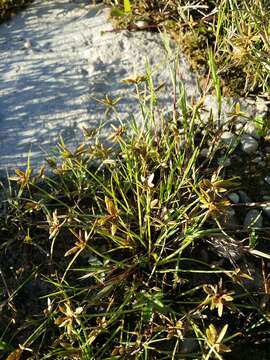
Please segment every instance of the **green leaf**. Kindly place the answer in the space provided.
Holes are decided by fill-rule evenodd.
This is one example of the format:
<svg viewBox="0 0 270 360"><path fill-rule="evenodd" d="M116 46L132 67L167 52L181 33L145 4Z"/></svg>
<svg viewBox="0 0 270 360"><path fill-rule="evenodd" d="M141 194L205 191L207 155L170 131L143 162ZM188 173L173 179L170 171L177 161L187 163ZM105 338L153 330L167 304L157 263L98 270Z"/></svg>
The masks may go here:
<svg viewBox="0 0 270 360"><path fill-rule="evenodd" d="M3 342L0 338L0 351L11 351L13 348L4 341Z"/></svg>
<svg viewBox="0 0 270 360"><path fill-rule="evenodd" d="M124 12L126 13L130 13L131 11L131 5L129 0L124 0Z"/></svg>
<svg viewBox="0 0 270 360"><path fill-rule="evenodd" d="M265 136L267 132L267 128L265 120L262 116L257 115L254 119L255 120L253 120L258 132L258 135L263 136Z"/></svg>
<svg viewBox="0 0 270 360"><path fill-rule="evenodd" d="M111 9L111 16L116 17L121 17L125 15L125 14L120 8L114 7Z"/></svg>

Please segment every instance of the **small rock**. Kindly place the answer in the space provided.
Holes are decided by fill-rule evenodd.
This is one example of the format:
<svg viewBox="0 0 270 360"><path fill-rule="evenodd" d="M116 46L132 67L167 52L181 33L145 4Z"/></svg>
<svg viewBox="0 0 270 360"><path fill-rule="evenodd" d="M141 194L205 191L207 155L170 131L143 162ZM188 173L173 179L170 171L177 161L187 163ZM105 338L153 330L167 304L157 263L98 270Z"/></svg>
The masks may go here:
<svg viewBox="0 0 270 360"><path fill-rule="evenodd" d="M244 126L244 124L240 122L239 122L235 124L235 131L238 136L242 131Z"/></svg>
<svg viewBox="0 0 270 360"><path fill-rule="evenodd" d="M227 167L231 165L231 160L229 158L223 157L221 157L217 159L218 165L225 167Z"/></svg>
<svg viewBox="0 0 270 360"><path fill-rule="evenodd" d="M258 129L255 124L251 122L247 122L243 129L244 133L249 135L257 139L261 138L260 137L258 130Z"/></svg>
<svg viewBox="0 0 270 360"><path fill-rule="evenodd" d="M195 352L198 348L198 343L197 339L189 338L184 338L183 342L182 343L180 352L183 354Z"/></svg>
<svg viewBox="0 0 270 360"><path fill-rule="evenodd" d="M31 49L32 48L32 44L30 40L28 39L26 39L23 46L24 46L25 49Z"/></svg>
<svg viewBox="0 0 270 360"><path fill-rule="evenodd" d="M236 141L236 135L229 131L225 131L221 136L221 140L224 144L231 145Z"/></svg>
<svg viewBox="0 0 270 360"><path fill-rule="evenodd" d="M236 122L235 129L238 133L239 132L243 129L244 126L243 123L239 122L237 124Z"/></svg>
<svg viewBox="0 0 270 360"><path fill-rule="evenodd" d="M255 97L246 97L245 99L246 103L250 104L250 105L254 106L256 101L254 98Z"/></svg>
<svg viewBox="0 0 270 360"><path fill-rule="evenodd" d="M239 203L240 199L240 196L236 193L230 193L228 196L229 200L233 203L235 204Z"/></svg>
<svg viewBox="0 0 270 360"><path fill-rule="evenodd" d="M266 183L270 185L270 176L266 176L264 179Z"/></svg>
<svg viewBox="0 0 270 360"><path fill-rule="evenodd" d="M240 196L241 202L246 203L252 202L251 201L251 199L249 197L244 191L240 190L238 192Z"/></svg>
<svg viewBox="0 0 270 360"><path fill-rule="evenodd" d="M245 134L241 137L241 141L242 149L245 153L250 154L255 153L258 148L258 141L251 136L247 134Z"/></svg>
<svg viewBox="0 0 270 360"><path fill-rule="evenodd" d="M269 218L270 218L270 202L269 205L264 206L263 209L264 214Z"/></svg>
<svg viewBox="0 0 270 360"><path fill-rule="evenodd" d="M246 215L244 221L244 226L246 227L257 228L261 228L263 224L263 219L261 211L254 209L250 210L249 210Z"/></svg>
<svg viewBox="0 0 270 360"><path fill-rule="evenodd" d="M268 110L268 106L266 101L262 98L261 97L257 97L256 102L256 109L259 114L263 116L266 114L267 114Z"/></svg>
<svg viewBox="0 0 270 360"><path fill-rule="evenodd" d="M252 158L252 163L258 163L259 164L262 160L261 156L259 156L257 157L253 159Z"/></svg>
<svg viewBox="0 0 270 360"><path fill-rule="evenodd" d="M205 158L209 157L208 156L208 153L209 149L205 148L204 148L200 151L200 155Z"/></svg>
<svg viewBox="0 0 270 360"><path fill-rule="evenodd" d="M201 132L201 133L203 136L207 136L207 135L209 132L209 130L203 129Z"/></svg>
<svg viewBox="0 0 270 360"><path fill-rule="evenodd" d="M228 131L229 133L229 125L226 121L226 123L222 125L222 128L223 132L224 132Z"/></svg>
<svg viewBox="0 0 270 360"><path fill-rule="evenodd" d="M139 21L135 22L135 25L140 28L141 28L145 27L149 25L147 21L143 20L137 20Z"/></svg>
<svg viewBox="0 0 270 360"><path fill-rule="evenodd" d="M264 202L269 203L269 205L267 204L265 204L262 208L265 215L269 218L270 218L270 196L268 195L264 195L263 198Z"/></svg>

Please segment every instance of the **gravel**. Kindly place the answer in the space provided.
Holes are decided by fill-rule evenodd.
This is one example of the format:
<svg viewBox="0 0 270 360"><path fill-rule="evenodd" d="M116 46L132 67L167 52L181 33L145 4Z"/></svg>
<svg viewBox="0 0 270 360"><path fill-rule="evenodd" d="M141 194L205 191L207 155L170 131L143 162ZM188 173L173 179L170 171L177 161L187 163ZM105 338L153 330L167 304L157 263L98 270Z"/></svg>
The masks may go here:
<svg viewBox="0 0 270 360"><path fill-rule="evenodd" d="M239 203L240 199L240 196L236 193L230 193L228 196L229 200L233 203L235 204Z"/></svg>
<svg viewBox="0 0 270 360"><path fill-rule="evenodd" d="M253 210L249 210L246 215L244 221L244 225L245 227L256 228L262 228L263 224L263 219L262 212L256 209L251 209Z"/></svg>
<svg viewBox="0 0 270 360"><path fill-rule="evenodd" d="M238 193L240 197L241 202L246 203L252 202L251 201L251 199L250 198L245 191L241 190L239 190Z"/></svg>
<svg viewBox="0 0 270 360"><path fill-rule="evenodd" d="M221 140L224 144L231 145L235 142L237 138L236 135L229 131L225 131L221 136Z"/></svg>
<svg viewBox="0 0 270 360"><path fill-rule="evenodd" d="M270 205L263 207L263 212L269 219L270 217Z"/></svg>
<svg viewBox="0 0 270 360"><path fill-rule="evenodd" d="M245 125L243 130L245 134L252 136L254 138L259 139L260 137L260 135L258 129L255 124L251 122L247 122L246 125Z"/></svg>
<svg viewBox="0 0 270 360"><path fill-rule="evenodd" d="M256 152L258 148L259 145L257 140L252 137L251 135L245 134L241 136L241 147L244 153L245 152L247 154L252 154Z"/></svg>

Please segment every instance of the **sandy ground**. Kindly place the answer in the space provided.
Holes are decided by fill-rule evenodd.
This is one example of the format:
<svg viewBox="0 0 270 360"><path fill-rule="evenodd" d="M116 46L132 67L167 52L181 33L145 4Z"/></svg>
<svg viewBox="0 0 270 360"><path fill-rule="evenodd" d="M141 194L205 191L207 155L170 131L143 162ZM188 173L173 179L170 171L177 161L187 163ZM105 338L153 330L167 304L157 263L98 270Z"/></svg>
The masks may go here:
<svg viewBox="0 0 270 360"><path fill-rule="evenodd" d="M39 165L57 144L61 135L67 145L74 147L81 140L81 127L95 127L105 120L105 106L93 99L102 99L106 94L114 97L122 97L117 106L120 117L124 122L132 116L138 117L139 110L131 86L123 83L122 80L131 76L144 74L146 58L151 66L156 85L164 83L164 87L160 94L160 101L166 109L172 108L172 91L168 64L170 60L167 55L160 34L145 31L133 32L111 32L112 26L108 18L109 10L100 5L90 5L89 1L49 0L36 0L30 7L7 23L0 25L0 172L6 169L12 170L16 167L23 167L31 149L31 165ZM179 76L185 83L189 97L199 96L195 78L184 59L180 56ZM115 116L111 115L104 129L105 138L110 126L110 121L115 122ZM208 98L207 102L210 107L216 102Z"/></svg>
<svg viewBox="0 0 270 360"><path fill-rule="evenodd" d="M76 145L80 139L82 126L89 127L97 127L104 118L105 107L92 98L101 99L107 94L113 97L123 96L117 107L121 118L125 119L136 112L136 103L131 87L121 81L135 74L145 74L146 56L153 68L157 84L162 82L169 83L170 76L165 65L167 57L159 34L147 32L103 32L112 29L112 25L108 19L109 9L105 9L100 5L89 5L89 1L47 0L37 0L31 7L0 27L0 169L12 168L24 165L31 149L31 162L34 166L43 159L59 141L61 135L67 144ZM194 77L190 72L185 62L181 59L184 81L189 83L191 94L196 90ZM161 100L169 101L168 87L161 96Z"/></svg>

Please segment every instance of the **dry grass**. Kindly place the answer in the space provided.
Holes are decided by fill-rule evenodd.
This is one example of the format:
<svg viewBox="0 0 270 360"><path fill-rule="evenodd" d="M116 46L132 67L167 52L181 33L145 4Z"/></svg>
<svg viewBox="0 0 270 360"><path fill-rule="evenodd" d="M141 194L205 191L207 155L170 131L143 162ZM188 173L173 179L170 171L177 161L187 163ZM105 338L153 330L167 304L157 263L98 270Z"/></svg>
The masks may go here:
<svg viewBox="0 0 270 360"><path fill-rule="evenodd" d="M211 48L213 52L224 95L239 95L244 96L251 93L258 94L270 91L270 77L269 73L270 65L270 6L268 1L260 0L220 0L216 1L204 0L195 2L182 0L178 1L164 0L155 1L151 0L135 0L130 2L132 11L127 13L116 10L123 10L122 1L107 1L107 3L114 4L112 15L118 26L126 27L142 20L151 27L153 25L160 29L165 29L177 40L189 59L191 64L202 76L202 86L206 86L204 82L208 72L208 49Z"/></svg>
<svg viewBox="0 0 270 360"><path fill-rule="evenodd" d="M29 3L33 1L34 0L0 0L0 21L3 21L8 19L12 16L16 14L19 10L23 8Z"/></svg>
<svg viewBox="0 0 270 360"><path fill-rule="evenodd" d="M47 159L47 168L42 167L34 172L29 162L25 170L18 169L7 179L4 187L5 197L0 210L0 355L3 359L52 360L97 360L230 359L252 359L251 352L255 352L254 358L269 357L270 289L269 244L269 226L258 228L239 224L233 225L232 211L243 217L246 203L233 204L228 195L236 189L245 189L247 179L258 193L262 179L245 175L254 165L251 156L239 167L239 139L233 144L225 144L220 140L222 128L213 123L211 116L204 126L200 120L200 104L187 105L183 84L174 84L174 111L164 119L158 103L158 95L154 93L150 68L145 76L139 76L131 82L144 120L143 126L136 126L131 116L131 123L114 128L109 137L110 145L106 146L99 141L99 129L84 129L84 142L76 150L70 150L61 141L58 156ZM123 26L143 18L149 24L164 24L177 38L194 36L194 51L200 43L208 43L212 50L205 55L202 48L201 66L209 62L213 86L217 94L217 101L221 103L220 78L225 82L224 68L232 66L232 61L243 63L247 59L237 52L223 53L224 49L244 48L258 66L250 79L249 61L243 68L244 82L253 86L252 91L268 88L268 77L264 77L265 65L259 56L268 49L263 36L266 24L260 22L259 7L264 4L256 2L249 13L244 7L245 1L240 1L243 18L237 15L236 1L219 1L217 14L215 2L204 1L201 8L175 1L145 1L132 2L132 13L118 11L118 24ZM103 105L117 116L117 102L106 101ZM228 123L230 131L234 131L235 122L242 112L235 112ZM265 138L259 146L265 145L269 127L266 122L263 127ZM171 72L177 71L178 62L176 58ZM223 166L227 159L232 159L232 166ZM205 149L209 152L207 159L203 153ZM194 66L198 66L198 54Z"/></svg>
<svg viewBox="0 0 270 360"><path fill-rule="evenodd" d="M232 204L228 197L231 191L243 186L233 167L229 170L217 164L217 157L233 157L237 149L220 141L220 131L211 120L205 126L199 125L200 108L187 105L183 90L177 99L175 112L165 119L157 117L161 113L149 74L137 78L134 85L144 120L144 127L137 127L132 121L124 127L120 122L110 135L111 145L106 147L98 141L99 129L85 129L85 142L75 150L70 150L60 142L58 158L47 159L50 177L43 167L34 175L29 163L26 171L18 170L9 179L10 183L0 218L1 231L0 235L1 279L3 286L0 296L1 311L0 326L0 341L3 356L10 354L18 360L22 354L27 360L46 359L68 360L121 359L240 359L238 349L251 343L257 352L269 326L269 281L267 229L256 229L239 226L236 231L230 227ZM201 154L204 148L210 149L207 160ZM159 121L163 122L162 131L157 130ZM112 108L117 116L117 103Z"/></svg>

